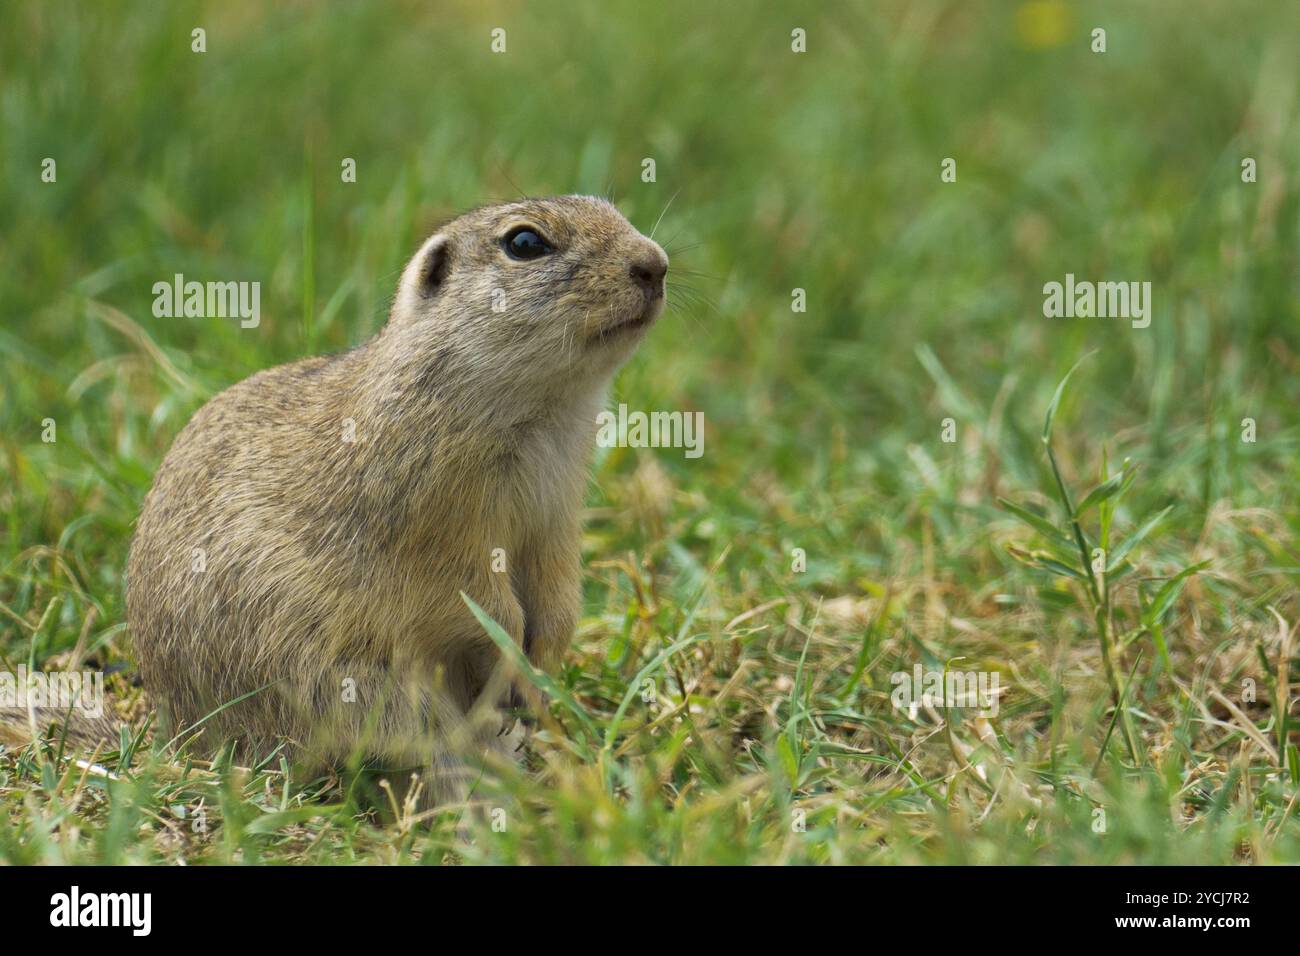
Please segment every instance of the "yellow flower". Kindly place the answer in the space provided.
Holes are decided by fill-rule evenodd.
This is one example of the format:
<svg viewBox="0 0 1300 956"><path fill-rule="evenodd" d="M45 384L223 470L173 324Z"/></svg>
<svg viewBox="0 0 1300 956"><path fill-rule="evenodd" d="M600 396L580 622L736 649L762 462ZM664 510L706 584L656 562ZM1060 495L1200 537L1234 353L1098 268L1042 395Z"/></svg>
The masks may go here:
<svg viewBox="0 0 1300 956"><path fill-rule="evenodd" d="M1032 49L1044 49L1058 46L1065 42L1071 25L1071 19L1067 4L1060 0L1032 0L1018 7L1015 18L1016 32L1021 43Z"/></svg>

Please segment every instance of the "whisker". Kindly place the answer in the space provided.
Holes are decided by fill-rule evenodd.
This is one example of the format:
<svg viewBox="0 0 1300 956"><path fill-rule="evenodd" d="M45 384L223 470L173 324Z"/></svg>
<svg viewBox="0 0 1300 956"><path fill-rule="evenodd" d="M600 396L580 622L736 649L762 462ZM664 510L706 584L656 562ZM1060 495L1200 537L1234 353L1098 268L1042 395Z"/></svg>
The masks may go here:
<svg viewBox="0 0 1300 956"><path fill-rule="evenodd" d="M693 249L698 248L704 245L703 241L698 241L682 247L676 247L669 243L664 244L663 248L671 256L675 256Z"/></svg>
<svg viewBox="0 0 1300 956"><path fill-rule="evenodd" d="M681 235L683 231L687 228L688 223L683 225L662 245L666 250L670 247L677 237Z"/></svg>
<svg viewBox="0 0 1300 956"><path fill-rule="evenodd" d="M499 171L508 184L515 190L519 198L524 200L528 200L532 198L525 193L514 181L510 176L503 164L499 164Z"/></svg>
<svg viewBox="0 0 1300 956"><path fill-rule="evenodd" d="M671 267L670 271L675 276L680 277L684 276L692 278L698 278L707 279L713 281L719 281L720 277L714 274L688 269L677 267Z"/></svg>
<svg viewBox="0 0 1300 956"><path fill-rule="evenodd" d="M668 201L652 228L649 238L653 240L655 234L663 218L681 190L679 188Z"/></svg>

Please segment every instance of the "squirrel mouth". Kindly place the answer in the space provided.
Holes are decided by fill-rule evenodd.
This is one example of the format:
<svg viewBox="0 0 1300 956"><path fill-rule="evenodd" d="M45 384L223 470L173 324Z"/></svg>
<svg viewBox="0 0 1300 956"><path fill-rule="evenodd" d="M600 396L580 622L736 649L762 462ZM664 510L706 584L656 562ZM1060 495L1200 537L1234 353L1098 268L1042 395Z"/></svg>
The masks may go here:
<svg viewBox="0 0 1300 956"><path fill-rule="evenodd" d="M622 338L626 334L643 330L652 323L657 316L659 310L652 305L648 305L641 313L631 318L612 323L600 329L590 340L593 344L598 344L618 338Z"/></svg>

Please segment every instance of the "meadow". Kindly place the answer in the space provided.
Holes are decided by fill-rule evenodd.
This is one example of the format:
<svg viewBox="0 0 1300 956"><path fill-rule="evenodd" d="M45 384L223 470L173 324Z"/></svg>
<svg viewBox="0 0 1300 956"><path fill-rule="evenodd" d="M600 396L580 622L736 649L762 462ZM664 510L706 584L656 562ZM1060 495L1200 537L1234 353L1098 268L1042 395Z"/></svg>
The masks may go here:
<svg viewBox="0 0 1300 956"><path fill-rule="evenodd" d="M71 3L8 2L0 35L0 665L99 670L138 730L92 774L56 741L0 749L0 861L12 863L1300 863L1300 715L1297 710L1300 543L1300 8L1290 2L918 2L568 3ZM397 275L421 239L460 209L521 194L604 194L670 253L669 309L616 381L610 407L703 412L703 454L672 448L600 448L586 510L584 614L561 671L542 680L551 698L521 768L489 767L494 817L368 807L340 779L292 780L277 756L252 767L175 756L151 733L122 607L127 550L141 500L173 437L207 397L267 366L356 346L382 326ZM261 322L154 316L154 285L186 278L261 282ZM1044 286L1067 278L1151 284L1149 326L1121 318L1045 316ZM986 701L897 701L912 675L980 674L999 689Z"/></svg>

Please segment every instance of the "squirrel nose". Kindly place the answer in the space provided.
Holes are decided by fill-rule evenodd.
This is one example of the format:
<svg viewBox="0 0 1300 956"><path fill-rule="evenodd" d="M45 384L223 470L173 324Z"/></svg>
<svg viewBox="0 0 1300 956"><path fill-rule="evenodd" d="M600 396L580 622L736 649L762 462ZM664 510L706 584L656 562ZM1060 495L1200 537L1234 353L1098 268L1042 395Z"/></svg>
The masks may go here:
<svg viewBox="0 0 1300 956"><path fill-rule="evenodd" d="M668 267L668 261L666 256L657 246L653 252L633 262L630 267L629 273L633 281L651 298L663 296L664 280Z"/></svg>

